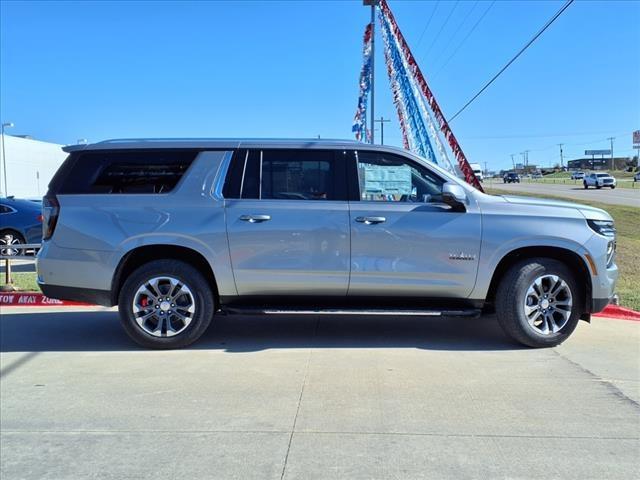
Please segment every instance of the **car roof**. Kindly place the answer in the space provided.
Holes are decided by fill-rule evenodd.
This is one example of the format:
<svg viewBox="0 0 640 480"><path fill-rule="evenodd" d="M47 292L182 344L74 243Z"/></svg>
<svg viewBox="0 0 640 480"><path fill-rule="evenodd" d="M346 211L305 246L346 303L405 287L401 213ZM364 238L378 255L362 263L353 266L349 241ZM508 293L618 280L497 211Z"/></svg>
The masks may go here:
<svg viewBox="0 0 640 480"><path fill-rule="evenodd" d="M267 139L253 138L132 138L128 139L112 139L90 144L71 145L62 148L67 152L102 150L125 149L177 149L186 148L199 149L256 148L260 147L277 148L347 148L380 147L352 140L328 139L277 139L271 138Z"/></svg>
<svg viewBox="0 0 640 480"><path fill-rule="evenodd" d="M21 207L37 209L39 210L42 206L40 204L34 201L26 199L16 198L12 196L7 197L0 197L0 204L10 205L16 207Z"/></svg>

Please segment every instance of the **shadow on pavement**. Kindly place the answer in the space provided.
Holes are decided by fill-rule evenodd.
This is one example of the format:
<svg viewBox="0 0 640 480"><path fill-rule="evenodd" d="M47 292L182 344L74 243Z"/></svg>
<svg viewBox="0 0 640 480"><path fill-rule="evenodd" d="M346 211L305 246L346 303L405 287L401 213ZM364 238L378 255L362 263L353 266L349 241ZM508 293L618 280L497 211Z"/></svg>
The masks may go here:
<svg viewBox="0 0 640 480"><path fill-rule="evenodd" d="M506 338L492 315L474 319L462 318L332 316L218 316L211 327L189 350L218 349L230 352L247 352L278 348L409 348L463 351L508 350L521 348ZM3 315L0 321L0 352L81 351L143 351L127 337L120 325L117 312L52 312Z"/></svg>

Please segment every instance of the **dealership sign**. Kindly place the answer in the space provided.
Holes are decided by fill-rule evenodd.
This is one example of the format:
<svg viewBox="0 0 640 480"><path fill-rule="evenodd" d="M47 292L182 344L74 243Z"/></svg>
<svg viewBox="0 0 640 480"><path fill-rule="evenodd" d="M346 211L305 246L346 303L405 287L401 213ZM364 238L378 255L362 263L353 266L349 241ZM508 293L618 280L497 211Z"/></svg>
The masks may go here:
<svg viewBox="0 0 640 480"><path fill-rule="evenodd" d="M640 148L640 130L637 130L633 132L633 148Z"/></svg>
<svg viewBox="0 0 640 480"><path fill-rule="evenodd" d="M585 150L585 155L589 156L602 155L611 155L611 150L609 149L605 150Z"/></svg>

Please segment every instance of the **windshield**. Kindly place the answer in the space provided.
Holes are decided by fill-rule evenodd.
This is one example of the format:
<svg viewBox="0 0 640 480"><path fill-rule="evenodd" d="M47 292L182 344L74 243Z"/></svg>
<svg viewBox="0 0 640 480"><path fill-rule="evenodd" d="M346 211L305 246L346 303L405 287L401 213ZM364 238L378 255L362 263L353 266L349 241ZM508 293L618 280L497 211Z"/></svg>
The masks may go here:
<svg viewBox="0 0 640 480"><path fill-rule="evenodd" d="M604 177L608 177L611 175L607 174L597 174L597 177L601 178Z"/></svg>

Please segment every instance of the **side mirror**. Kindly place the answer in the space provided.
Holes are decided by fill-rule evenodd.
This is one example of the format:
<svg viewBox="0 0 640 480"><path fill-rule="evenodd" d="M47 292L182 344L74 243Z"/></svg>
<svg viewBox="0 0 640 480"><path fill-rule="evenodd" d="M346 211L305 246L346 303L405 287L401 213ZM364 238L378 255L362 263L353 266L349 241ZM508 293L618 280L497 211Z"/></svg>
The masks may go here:
<svg viewBox="0 0 640 480"><path fill-rule="evenodd" d="M468 200L467 195L464 189L459 185L455 183L451 182L446 182L443 186L442 195L443 201L449 205L455 208L455 207L460 208L464 211L465 210L464 206Z"/></svg>

